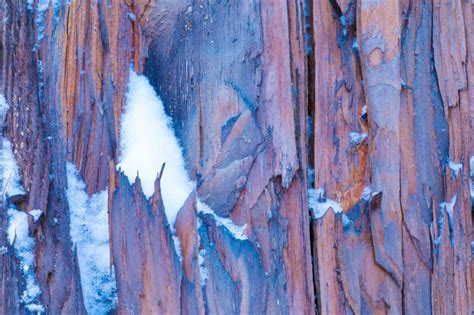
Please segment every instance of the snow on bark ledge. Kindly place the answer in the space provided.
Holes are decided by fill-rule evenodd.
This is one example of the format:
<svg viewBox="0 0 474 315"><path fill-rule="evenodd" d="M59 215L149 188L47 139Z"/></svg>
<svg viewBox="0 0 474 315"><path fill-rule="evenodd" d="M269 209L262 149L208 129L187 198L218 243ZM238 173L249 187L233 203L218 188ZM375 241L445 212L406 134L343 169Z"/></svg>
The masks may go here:
<svg viewBox="0 0 474 315"><path fill-rule="evenodd" d="M341 206L335 201L324 197L324 190L320 188L318 189L308 189L308 204L309 208L313 210L313 217L316 219L321 218L330 208L335 212L333 213L338 213L342 212Z"/></svg>
<svg viewBox="0 0 474 315"><path fill-rule="evenodd" d="M449 234L450 241L452 246L454 247L454 238L453 234L454 226L454 207L456 203L457 199L457 195L454 195L449 202L443 202L439 204L438 232L438 237L434 241L435 249L435 253L438 254L438 248L442 240L443 232L446 227L444 225L444 211L445 209L448 216Z"/></svg>
<svg viewBox="0 0 474 315"><path fill-rule="evenodd" d="M116 287L114 274L110 267L110 260L108 214L108 193L106 189L89 197L85 191L85 184L79 176L74 164L67 162L67 195L70 211L70 228L71 238L77 249L77 254L79 262L81 281L85 305L89 314L106 314L114 308L116 303Z"/></svg>
<svg viewBox="0 0 474 315"><path fill-rule="evenodd" d="M10 207L7 212L8 218L8 226L7 235L10 244L14 246L14 251L16 256L20 262L20 268L24 278L26 286L20 297L22 303L24 303L27 310L31 312L43 313L45 310L43 306L39 303L39 298L41 294L41 291L38 285L34 269L34 249L35 243L33 238L29 236L28 214L24 212L18 211L13 207Z"/></svg>
<svg viewBox="0 0 474 315"><path fill-rule="evenodd" d="M205 214L211 214L213 217L217 225L225 227L231 234L234 238L240 240L244 240L248 239L245 234L245 230L248 225L239 226L233 223L231 219L218 216L212 209L198 199L197 204L197 208L198 212Z"/></svg>
<svg viewBox="0 0 474 315"><path fill-rule="evenodd" d="M456 179L459 175L460 171L462 171L463 167L462 163L456 163L450 159L448 159L447 164L447 166L454 172Z"/></svg>
<svg viewBox="0 0 474 315"><path fill-rule="evenodd" d="M154 192L154 182L163 164L166 163L162 179L161 191L166 214L169 224L173 227L178 212L192 191L194 186L187 174L181 148L174 134L170 118L166 115L162 102L145 76L138 76L131 68L128 86L125 111L121 119L120 138L120 144L121 154L117 168L121 168L132 184L139 174L144 194L149 198Z"/></svg>
<svg viewBox="0 0 474 315"><path fill-rule="evenodd" d="M8 195L12 196L18 194L23 194L25 193L22 185L18 167L15 158L13 154L11 142L7 138L2 136L0 142L1 140L0 159L0 175L2 178L0 189L1 188L2 195ZM2 126L3 126L9 107L4 95L0 94L0 122Z"/></svg>
<svg viewBox="0 0 474 315"><path fill-rule="evenodd" d="M1 175L3 179L1 187L2 194L5 194L11 196L19 194L25 194L24 190L22 186L18 168L12 151L12 147L11 142L6 138L4 137L1 139L2 143L2 148L0 152L0 163Z"/></svg>

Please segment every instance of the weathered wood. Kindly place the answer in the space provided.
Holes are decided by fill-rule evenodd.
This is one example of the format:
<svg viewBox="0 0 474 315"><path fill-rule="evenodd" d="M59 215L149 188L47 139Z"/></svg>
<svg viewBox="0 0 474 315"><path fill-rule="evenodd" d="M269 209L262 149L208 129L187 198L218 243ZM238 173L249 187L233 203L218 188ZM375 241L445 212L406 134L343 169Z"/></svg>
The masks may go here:
<svg viewBox="0 0 474 315"><path fill-rule="evenodd" d="M78 260L70 237L66 161L75 163L90 195L108 189L111 266L118 286L116 313L183 313L188 314L245 313L363 314L367 313L468 314L474 311L474 282L472 208L469 180L474 181L469 161L474 155L474 72L473 7L470 0L356 0L286 1L98 0L51 1L43 13L38 9L39 1L1 1L1 63L0 90L10 105L4 133L11 141L26 195L13 198L21 211L42 210L44 215L28 229L35 240L35 272L42 292L41 301L49 313L85 314ZM160 177L155 181L155 194L148 200L143 193L139 176L134 184L116 167L119 159L120 118L125 107L129 69L146 76L164 104L182 148L188 174L196 186L177 215L174 227L168 224L160 190ZM26 313L20 295L25 286L18 261L5 235L7 222L4 206L0 215L1 313ZM317 219L308 211L308 188L318 190L320 204L329 199L333 207ZM214 213L203 211L202 202L214 209ZM242 228L239 235L231 228Z"/></svg>
<svg viewBox="0 0 474 315"><path fill-rule="evenodd" d="M208 217L200 215L203 225L200 230L201 247L207 250L203 262L210 273L203 292L206 310L210 312L272 312L278 309L309 313L313 312L313 287L310 250L305 177L306 133L306 98L305 83L306 71L304 43L304 7L301 1L266 3L257 1L237 2L224 1L210 4L188 4L171 27L162 26L164 32L149 39L148 58L143 70L163 98L167 113L172 117L176 133L183 146L191 177L198 180L198 195L221 216L231 218L239 227L247 223L246 234L250 240L234 240ZM143 26L146 35L152 31L152 22L144 21ZM232 300L225 296L236 296Z"/></svg>
<svg viewBox="0 0 474 315"><path fill-rule="evenodd" d="M472 136L472 92L465 78L472 75L472 35L472 5L458 1L331 1L313 2L314 76L315 99L311 112L314 123L314 148L315 188L324 188L327 197L338 201L347 217L341 233L332 229L339 222L328 214L314 223L313 232L319 287L319 307L322 313L343 312L346 304L355 314L368 312L419 313L468 313L472 311L472 253L468 245L472 242L472 219L466 162L473 153ZM364 186L382 192L380 207L368 208L361 196ZM351 149L346 140L349 131L368 132L368 148L363 144ZM360 120L360 108L367 104L367 124ZM457 198L453 213L448 215L446 204ZM362 71L358 72L358 61L348 62L347 56L359 57ZM344 107L345 102L356 105L359 110ZM457 162L463 164L457 177L455 172ZM335 250L324 249L334 243ZM338 114L341 110L344 115L343 121Z"/></svg>
<svg viewBox="0 0 474 315"><path fill-rule="evenodd" d="M160 182L158 178L155 183L155 193L150 200L146 199L141 189L141 184L139 178L131 186L126 176L121 172L115 176L115 181L110 183L110 188L112 196L110 203L111 247L118 289L118 299L117 312L127 314L153 314L157 313L176 314L180 313L180 287L182 271L173 243L170 227L167 221L160 193Z"/></svg>

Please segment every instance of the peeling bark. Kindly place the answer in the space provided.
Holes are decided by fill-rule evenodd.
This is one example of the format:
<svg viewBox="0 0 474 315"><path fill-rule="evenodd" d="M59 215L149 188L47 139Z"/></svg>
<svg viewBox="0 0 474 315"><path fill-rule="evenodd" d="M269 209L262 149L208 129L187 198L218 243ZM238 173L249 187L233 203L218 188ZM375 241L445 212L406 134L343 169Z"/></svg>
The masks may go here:
<svg viewBox="0 0 474 315"><path fill-rule="evenodd" d="M345 213L341 220L328 214L313 224L313 251L316 255L319 287L319 305L322 313L419 313L427 314L468 313L472 311L472 253L468 245L472 240L472 219L467 172L467 161L472 154L472 103L468 100L472 92L465 79L472 71L470 64L472 16L472 5L458 1L362 1L313 2L313 24L315 72L315 102L310 114L314 113L314 147L315 187L324 188L329 198L339 201ZM346 140L350 131L368 134L367 140L353 148ZM452 201L453 196L458 196L451 216L443 204ZM457 176L451 166L463 163ZM372 195L363 195L363 187L370 187ZM378 202L366 200L375 198L372 192L380 192ZM367 105L367 123L360 112ZM342 232L333 229L343 223ZM333 249L327 254L329 243Z"/></svg>
<svg viewBox="0 0 474 315"><path fill-rule="evenodd" d="M0 90L10 105L2 135L11 141L26 194L16 204L19 211L42 210L44 214L37 223L29 220L29 232L35 240L35 271L47 313L86 314L76 250L70 236L66 162L74 163L85 183L88 196L108 188L108 200L111 267L117 286L116 314L156 313L215 314L228 313L365 314L369 313L468 314L474 311L474 280L471 182L474 178L469 162L474 155L474 75L473 6L469 0L427 0L217 1L167 0L53 1L41 12L38 1L1 1L1 63ZM175 224L169 224L161 196L161 174L157 174L153 197L145 198L139 175L134 183L117 168L120 156L120 120L125 107L129 69L146 76L163 102L183 151L186 168L195 188L179 211ZM12 314L27 313L20 297L25 287L18 261L6 237L8 222L5 201L0 209L0 312ZM319 218L312 216L308 189L319 189L316 202L340 206L341 214L329 209ZM244 230L238 236L222 221ZM202 202L215 212L201 211Z"/></svg>

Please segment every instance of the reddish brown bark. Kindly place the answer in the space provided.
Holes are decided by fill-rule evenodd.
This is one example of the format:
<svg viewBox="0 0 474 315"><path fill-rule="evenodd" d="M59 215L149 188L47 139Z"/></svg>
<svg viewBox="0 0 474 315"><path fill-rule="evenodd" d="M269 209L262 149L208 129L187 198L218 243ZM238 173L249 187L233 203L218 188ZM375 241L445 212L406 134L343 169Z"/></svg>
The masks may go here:
<svg viewBox="0 0 474 315"><path fill-rule="evenodd" d="M469 313L473 310L472 289L472 218L468 182L468 159L473 154L472 135L472 103L468 100L472 92L465 79L472 73L471 5L460 1L361 1L313 2L313 25L315 70L314 143L315 186L324 188L329 198L339 201L350 222L341 229L342 219L329 214L317 221L313 229L319 287L319 301L322 313L352 312L357 313ZM381 192L381 205L375 208L366 202L361 194L364 187ZM367 144L351 147L347 140L351 131L368 132ZM450 201L457 195L452 218L441 203ZM448 164L449 160L464 165L457 177ZM367 105L367 125L359 117L363 105Z"/></svg>
<svg viewBox="0 0 474 315"><path fill-rule="evenodd" d="M474 311L474 281L472 211L469 159L474 156L473 3L459 0L431 0L213 1L59 1L50 3L44 17L44 30L38 20L38 2L4 0L1 4L1 92L10 104L4 135L11 140L27 196L17 206L20 211L44 210L39 223L30 222L30 232L35 240L35 270L42 293L40 298L48 313L85 313L77 256L70 237L66 161L75 163L90 195L108 189L111 263L119 292L115 313L212 313L300 313L304 314L377 313L469 314ZM178 214L174 227L166 219L158 177L153 197L145 198L139 178L134 184L116 167L119 157L120 123L130 69L147 76L163 102L183 151L187 170L196 187ZM0 311L4 313L26 313L20 295L25 286L13 249L6 238L6 203L2 205L0 219L0 244L7 252L0 255ZM344 214L330 210L317 219L308 207L308 188L323 188L324 198L338 203ZM219 222L220 217L246 229L241 240ZM215 215L198 211L198 199L214 209ZM455 199L453 210L445 205ZM314 180L308 176L308 170L314 170Z"/></svg>
<svg viewBox="0 0 474 315"><path fill-rule="evenodd" d="M117 312L128 314L180 313L180 285L182 274L177 254L174 249L171 233L165 214L160 194L159 178L155 184L155 195L148 201L143 194L139 179L131 186L123 173L119 173L116 177L111 179L110 187L113 192L111 198L111 213L110 217L112 257L117 277L118 289L118 299Z"/></svg>

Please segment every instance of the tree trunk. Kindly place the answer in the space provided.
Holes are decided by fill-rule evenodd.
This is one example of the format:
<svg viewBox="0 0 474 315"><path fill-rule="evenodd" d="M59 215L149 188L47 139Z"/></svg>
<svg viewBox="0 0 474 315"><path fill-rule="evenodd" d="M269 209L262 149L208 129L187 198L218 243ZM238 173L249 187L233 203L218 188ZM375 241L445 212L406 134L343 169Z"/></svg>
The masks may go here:
<svg viewBox="0 0 474 315"><path fill-rule="evenodd" d="M3 195L0 219L0 312L7 314L39 312L73 314L94 313L141 314L257 314L261 313L324 314L412 313L417 314L469 314L474 312L474 235L472 227L474 188L474 57L472 2L457 0L291 0L287 1L97 0L1 0L1 92L9 105L1 138L0 173ZM168 160L157 174L138 173L134 183L123 168L123 120L130 103L130 77L135 73L146 79L160 98L182 151L187 174L193 187L173 220L166 209L166 174L174 171ZM101 192L107 195L105 251L82 249L76 230L76 208L97 209ZM28 213L28 233L34 242L33 265L26 269L19 228L15 231L11 211ZM24 193L9 195L10 175L5 160L9 139ZM110 259L109 282L87 277L96 257ZM86 222L101 221L99 214L82 218L83 233L101 233ZM78 186L85 192L73 194L72 170L77 169ZM41 293L25 297L33 278L38 284ZM156 177L151 197L146 194L146 176ZM150 133L144 137L157 140L164 134Z"/></svg>

